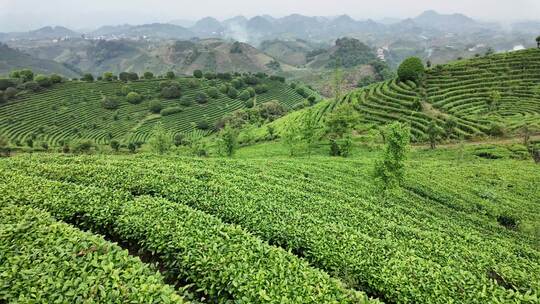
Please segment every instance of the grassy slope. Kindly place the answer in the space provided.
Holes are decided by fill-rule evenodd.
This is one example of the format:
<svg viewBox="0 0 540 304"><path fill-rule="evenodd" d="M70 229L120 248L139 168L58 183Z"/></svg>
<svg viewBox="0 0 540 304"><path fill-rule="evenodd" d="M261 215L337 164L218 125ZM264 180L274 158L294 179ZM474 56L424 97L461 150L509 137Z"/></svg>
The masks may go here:
<svg viewBox="0 0 540 304"><path fill-rule="evenodd" d="M93 83L75 82L63 83L38 93L24 93L16 99L0 106L0 133L13 141L18 140L24 143L26 138L34 136L39 140L55 144L64 139L92 139L99 143L107 143L109 133L116 139L122 141L146 141L154 125L158 122L162 122L166 129L173 133L181 132L189 133L195 130L195 125L205 119L212 127L214 122L226 114L238 109L244 108L244 102L237 99L232 99L222 94L216 99L210 98L206 104L197 104L194 99L197 92L203 92L209 85L209 81L203 80L200 88L190 88L188 84L189 78L180 79L183 94L192 100L193 104L188 107L182 106L182 112L167 116L151 115L147 108L151 99L158 98L160 80L142 80L127 84L132 90L148 96L142 103L135 105L130 104L121 96L121 104L118 110L108 110L103 108L100 103L102 96L115 96L125 84L120 82L97 82ZM303 101L303 98L287 85L282 83L266 80L269 91L256 97L258 103L274 100L278 100L289 108ZM179 99L162 100L164 107L179 106Z"/></svg>

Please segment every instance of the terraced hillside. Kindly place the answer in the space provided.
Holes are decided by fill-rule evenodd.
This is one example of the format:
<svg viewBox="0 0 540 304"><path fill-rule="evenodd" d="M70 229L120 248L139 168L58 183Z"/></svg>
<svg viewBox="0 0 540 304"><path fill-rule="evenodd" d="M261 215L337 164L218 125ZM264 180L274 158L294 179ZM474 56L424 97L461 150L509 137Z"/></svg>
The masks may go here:
<svg viewBox="0 0 540 304"><path fill-rule="evenodd" d="M64 221L116 240L131 252L142 252L146 260L158 260L164 277L184 297L202 299L210 303L361 303L367 301L363 292L389 303L538 303L540 272L539 223L540 171L528 161L472 159L457 165L454 160L434 159L421 155L408 163L409 171L402 191L381 193L371 178L373 159L368 156L357 160L346 160L324 157L305 159L201 159L147 156L67 156L35 154L0 160L0 206L8 223L31 221L38 211L23 215L30 208L47 210L58 221ZM11 286L29 284L26 276L11 277L7 285L0 284L0 299L13 300L17 292L4 293ZM77 259L80 248L70 250L64 258ZM55 232L38 230L52 239L59 236ZM0 262L8 248L0 246ZM517 220L517 226L509 225L505 218ZM21 270L32 266L23 263Z"/></svg>
<svg viewBox="0 0 540 304"><path fill-rule="evenodd" d="M339 102L352 102L362 115L363 120L368 123L383 124L396 120L409 123L414 137L418 142L426 138L426 130L429 122L434 121L442 128L446 130L450 129L449 136L469 138L490 135L500 135L500 126L508 133L515 132L527 124L531 129L540 130L540 49L529 49L523 51L513 52L460 61L428 70L422 83L418 85L412 82L399 82L395 80L374 84L368 87L354 91Z"/></svg>
<svg viewBox="0 0 540 304"><path fill-rule="evenodd" d="M8 102L0 105L0 136L6 137L15 145L25 145L28 139L46 142L50 145L57 145L62 141L90 139L98 143L107 143L111 138L124 142L145 142L149 137L154 126L159 122L171 133L190 133L195 131L204 134L211 132L214 123L224 115L241 108L245 108L245 102L238 97L218 91L224 85L231 87L230 81L187 78L181 78L176 80L180 86L181 97L167 99L160 97L160 85L164 79L141 80L125 83L118 81L101 81L93 82L69 81L38 92L23 92ZM306 88L307 94L301 95L284 83L266 78L260 80L259 84L251 87L264 86L268 90L255 95L256 103L260 103L275 100L290 109L295 105L303 102L308 94L317 94ZM128 90L139 93L143 98L142 102L130 104L122 91L126 85ZM163 109L174 108L173 112L158 114L154 114L149 111L150 104L158 99ZM103 97L113 98L119 101L117 109L107 109L102 106ZM217 97L206 96L206 103L197 102L198 95L208 92L209 87L215 87ZM239 95L250 86L245 83L238 91ZM197 127L202 122L210 128Z"/></svg>

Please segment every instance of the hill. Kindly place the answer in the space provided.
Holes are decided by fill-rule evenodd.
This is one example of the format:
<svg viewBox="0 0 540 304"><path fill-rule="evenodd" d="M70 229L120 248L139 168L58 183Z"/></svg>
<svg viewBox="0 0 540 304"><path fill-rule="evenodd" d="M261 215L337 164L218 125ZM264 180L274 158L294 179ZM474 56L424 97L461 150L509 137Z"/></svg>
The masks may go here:
<svg viewBox="0 0 540 304"><path fill-rule="evenodd" d="M0 75L8 75L10 71L25 68L29 68L40 74L48 74L55 73L69 77L76 77L80 75L80 72L75 68L50 60L36 58L30 55L9 47L7 45L0 43Z"/></svg>
<svg viewBox="0 0 540 304"><path fill-rule="evenodd" d="M64 63L74 66L83 71L95 74L101 74L108 71L118 73L126 71L141 73L150 71L156 74L163 74L170 70L180 74L191 75L193 71L199 69L207 71L222 72L234 71L255 73L259 72L274 73L281 70L294 71L294 67L282 62L277 61L272 57L247 44L238 42L231 42L219 39L168 41L154 41L125 39L109 40L70 39L65 41L54 42L45 42L35 45L19 42L21 49L35 57ZM274 61L278 62L276 66L269 65Z"/></svg>
<svg viewBox="0 0 540 304"><path fill-rule="evenodd" d="M410 81L400 82L396 79L376 83L364 88L355 90L337 102L320 103L316 108L322 120L327 113L344 104L351 104L359 113L363 123L374 126L387 124L394 121L400 121L410 124L414 141L427 141L427 128L431 120L444 131L443 137L457 139L462 138L467 139L482 138L488 136L510 136L520 134L525 126L532 132L540 132L540 49L529 49L521 51L498 54L437 66L427 70L424 79L420 85ZM289 118L285 117L281 121L286 124Z"/></svg>
<svg viewBox="0 0 540 304"><path fill-rule="evenodd" d="M150 136L155 125L160 122L166 130L172 134L181 133L188 136L193 132L204 135L212 132L215 123L225 115L246 107L246 101L240 99L247 88L253 87L257 93L255 103L260 104L270 101L277 101L287 109L304 102L308 94L316 94L307 88L304 97L281 81L250 76L249 86L245 76L237 76L231 81L227 80L182 78L177 80L181 96L173 96L166 98L160 96L161 87L167 82L162 79L142 80L126 83L119 81L98 81L94 82L68 81L37 92L22 91L13 99L6 103L0 105L0 134L17 146L28 145L28 140L43 142L54 145L73 140L91 139L98 143L107 144L112 138L125 143L132 142L145 142ZM126 96L127 92L138 92L142 97L142 101L128 102ZM223 93L223 85L230 91L233 85L238 87L237 94ZM158 101L159 109L151 111L149 107ZM104 98L114 105L104 106ZM208 91L212 86L215 93ZM254 99L248 94L246 99Z"/></svg>
<svg viewBox="0 0 540 304"><path fill-rule="evenodd" d="M165 282L177 287L176 292L187 300L217 303L240 299L253 303L273 302L304 303L372 303L366 297L375 297L387 303L536 303L540 287L540 254L538 246L538 214L540 191L540 172L531 161L504 159L482 159L466 153L459 158L457 151L416 151L411 153L405 181L400 191L380 191L370 173L378 153L363 152L354 160L315 156L310 158L258 157L252 146L245 158L232 159L145 155L66 156L45 153L25 154L0 160L0 226L3 230L0 247L3 256L12 256L13 240L25 245L19 254L53 267L75 267L60 277L53 271L41 274L47 279L32 281L35 276L21 276L12 270L13 265L0 264L16 286L35 286L54 279L68 284L54 284L31 292L46 300L60 292L66 300L71 294L66 289L87 288L96 274L107 273L100 282L136 264L106 262L121 246L144 257L140 264L153 264L151 257L159 257L161 271L153 282ZM71 223L72 234L85 231L113 237L114 243L90 244L75 238L62 238L58 229L46 229L63 222ZM9 261L18 265L17 272L28 272L38 266L20 257ZM131 276L123 275L101 289L112 294L125 279L130 283ZM139 285L149 281L150 270L139 273ZM134 284L139 300L153 289L140 289ZM166 294L168 288L161 283L154 289ZM93 274L71 279L90 268ZM94 269L92 265L97 258L105 261ZM63 254L54 254L60 241ZM8 300L19 296L7 293ZM119 298L130 294L118 293Z"/></svg>

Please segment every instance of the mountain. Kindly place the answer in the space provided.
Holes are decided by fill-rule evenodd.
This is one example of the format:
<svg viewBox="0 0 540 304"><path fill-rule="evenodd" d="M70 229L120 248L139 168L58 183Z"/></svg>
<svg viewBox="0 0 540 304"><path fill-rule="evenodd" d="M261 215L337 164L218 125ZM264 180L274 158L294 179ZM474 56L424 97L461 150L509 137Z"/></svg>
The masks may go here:
<svg viewBox="0 0 540 304"><path fill-rule="evenodd" d="M47 74L56 73L68 77L77 77L81 74L77 69L51 60L39 59L15 49L11 48L4 44L0 44L0 75L8 75L10 71L18 69L28 68L33 70L37 74Z"/></svg>
<svg viewBox="0 0 540 304"><path fill-rule="evenodd" d="M36 30L25 32L0 33L0 41L5 41L14 39L19 40L25 39L26 40L46 40L66 38L80 37L81 34L71 30L65 27L59 26L45 26L47 27L40 28Z"/></svg>
<svg viewBox="0 0 540 304"><path fill-rule="evenodd" d="M217 19L210 17L206 17L196 22L196 24L190 28L194 33L203 38L210 37L222 37L225 31L225 27Z"/></svg>
<svg viewBox="0 0 540 304"><path fill-rule="evenodd" d="M148 24L132 26L133 25L108 26L102 27L88 34L93 37L118 38L138 38L145 37L149 39L188 39L194 37L194 33L184 27L172 24L162 23L151 23L153 24Z"/></svg>
<svg viewBox="0 0 540 304"><path fill-rule="evenodd" d="M412 19L415 23L421 27L426 28L430 28L446 32L460 32L482 28L482 25L471 18L466 16L462 14L440 14L433 10L429 10L424 12L418 16Z"/></svg>

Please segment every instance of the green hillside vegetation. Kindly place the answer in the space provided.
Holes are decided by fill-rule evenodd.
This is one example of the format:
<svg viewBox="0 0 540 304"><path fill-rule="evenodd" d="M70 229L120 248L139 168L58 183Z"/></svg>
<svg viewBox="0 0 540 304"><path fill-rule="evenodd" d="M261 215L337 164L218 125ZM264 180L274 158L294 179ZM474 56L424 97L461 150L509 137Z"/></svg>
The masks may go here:
<svg viewBox="0 0 540 304"><path fill-rule="evenodd" d="M328 101L321 103L314 109L322 120L329 113L343 105L350 104L359 112L361 121L364 125L382 126L397 120L410 125L413 141L420 142L428 141L430 137L429 131L430 123L434 124L440 132L439 139L479 139L491 136L499 137L504 136L520 135L524 132L536 133L540 131L540 49L530 49L521 51L491 55L483 57L459 61L426 69L416 82L414 77L401 81L397 78L390 80L376 83L354 91L337 101ZM293 124L296 116L302 116L302 112L279 120L274 123L278 130L284 125ZM258 134L265 134L263 129Z"/></svg>
<svg viewBox="0 0 540 304"><path fill-rule="evenodd" d="M318 96L306 86L301 95L278 77L268 77L264 74L248 75L213 74L207 73L206 78L148 79L124 82L118 80L89 82L81 81L66 81L46 88L31 86L35 91L28 89L29 84L37 84L31 81L14 85L19 89L3 88L12 96L0 104L0 134L11 142L12 146L32 146L36 145L61 146L71 141L91 140L95 143L106 144L114 139L125 144L147 142L156 123L161 123L171 137L181 133L185 135L194 134L205 135L212 132L217 121L227 114L240 109L273 101L280 103L286 110L290 110L299 104L304 104L309 96ZM102 79L112 79L114 75L105 73Z"/></svg>
<svg viewBox="0 0 540 304"><path fill-rule="evenodd" d="M162 267L177 280L190 283L191 296L220 303L235 299L246 299L250 302L330 303L362 303L360 291L389 303L537 303L540 278L540 254L538 246L538 202L540 173L530 160L481 158L471 153L480 149L426 151L418 150L410 153L401 190L382 191L372 177L372 169L379 152L357 151L357 157L349 160L316 155L309 158L263 157L265 150L277 145L273 143L268 146L252 146L240 151L236 159L197 159L174 156L89 156L67 157L46 154L22 155L1 161L0 205L11 204L47 210L58 220L72 223L79 229L89 228L96 233L115 233L117 239L153 253L163 261Z"/></svg>

